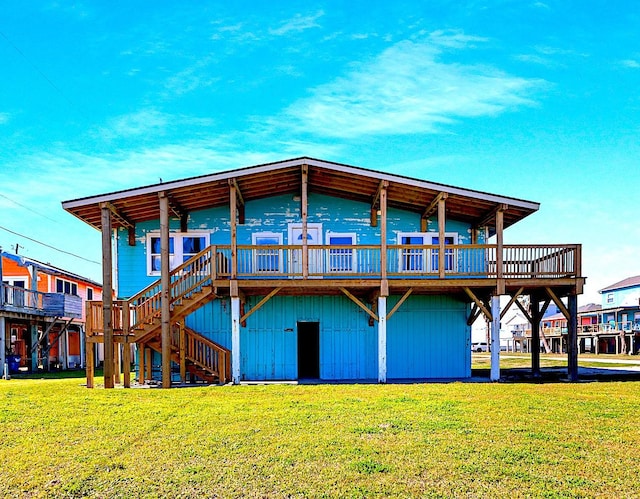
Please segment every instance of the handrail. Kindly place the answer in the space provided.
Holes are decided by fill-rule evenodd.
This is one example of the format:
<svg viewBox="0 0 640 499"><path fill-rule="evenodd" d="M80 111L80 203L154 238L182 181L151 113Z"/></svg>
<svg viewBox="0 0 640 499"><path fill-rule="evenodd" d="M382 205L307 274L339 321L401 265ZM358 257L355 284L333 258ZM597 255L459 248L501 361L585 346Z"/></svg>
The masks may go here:
<svg viewBox="0 0 640 499"><path fill-rule="evenodd" d="M184 326L185 340L185 356L187 360L214 375L218 376L219 380L223 382L228 380L230 373L230 360L231 352L227 349L190 329ZM171 338L171 346L173 350L179 352L180 348L180 342L179 329L174 329Z"/></svg>

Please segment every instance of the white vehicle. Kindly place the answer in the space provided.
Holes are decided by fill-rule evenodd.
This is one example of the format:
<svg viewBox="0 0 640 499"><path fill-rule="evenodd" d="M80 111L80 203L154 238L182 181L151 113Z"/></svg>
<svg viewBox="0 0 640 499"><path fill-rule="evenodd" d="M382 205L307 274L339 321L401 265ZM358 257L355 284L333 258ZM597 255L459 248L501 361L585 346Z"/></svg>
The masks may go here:
<svg viewBox="0 0 640 499"><path fill-rule="evenodd" d="M474 342L476 343L472 343L471 348L472 352L488 352L488 344L485 342Z"/></svg>

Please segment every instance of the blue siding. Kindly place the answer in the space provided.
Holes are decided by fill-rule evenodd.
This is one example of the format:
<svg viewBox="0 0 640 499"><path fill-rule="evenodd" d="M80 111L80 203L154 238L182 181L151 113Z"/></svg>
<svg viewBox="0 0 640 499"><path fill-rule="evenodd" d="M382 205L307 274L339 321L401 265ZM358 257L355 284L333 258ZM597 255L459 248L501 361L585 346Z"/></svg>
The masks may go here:
<svg viewBox="0 0 640 499"><path fill-rule="evenodd" d="M462 378L471 376L470 336L472 330L466 325L468 305L446 296L410 296L387 322L387 371L389 379L418 378ZM389 300L389 310L396 300Z"/></svg>

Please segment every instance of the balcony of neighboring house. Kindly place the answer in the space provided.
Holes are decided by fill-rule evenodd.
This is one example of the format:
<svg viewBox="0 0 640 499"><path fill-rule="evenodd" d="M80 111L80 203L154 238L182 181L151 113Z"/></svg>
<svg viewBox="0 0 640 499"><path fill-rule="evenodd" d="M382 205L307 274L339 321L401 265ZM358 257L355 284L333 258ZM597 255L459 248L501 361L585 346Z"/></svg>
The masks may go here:
<svg viewBox="0 0 640 499"><path fill-rule="evenodd" d="M4 315L18 317L25 316L82 318L82 301L81 297L74 295L62 293L45 293L3 283L0 286L0 310Z"/></svg>

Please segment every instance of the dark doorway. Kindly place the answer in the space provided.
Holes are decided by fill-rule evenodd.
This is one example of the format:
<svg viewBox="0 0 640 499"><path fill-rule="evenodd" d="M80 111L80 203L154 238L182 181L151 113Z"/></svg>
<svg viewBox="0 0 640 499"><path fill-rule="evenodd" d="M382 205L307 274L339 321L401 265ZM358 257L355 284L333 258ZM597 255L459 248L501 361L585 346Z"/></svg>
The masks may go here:
<svg viewBox="0 0 640 499"><path fill-rule="evenodd" d="M319 322L297 322L298 336L298 379L319 379Z"/></svg>

